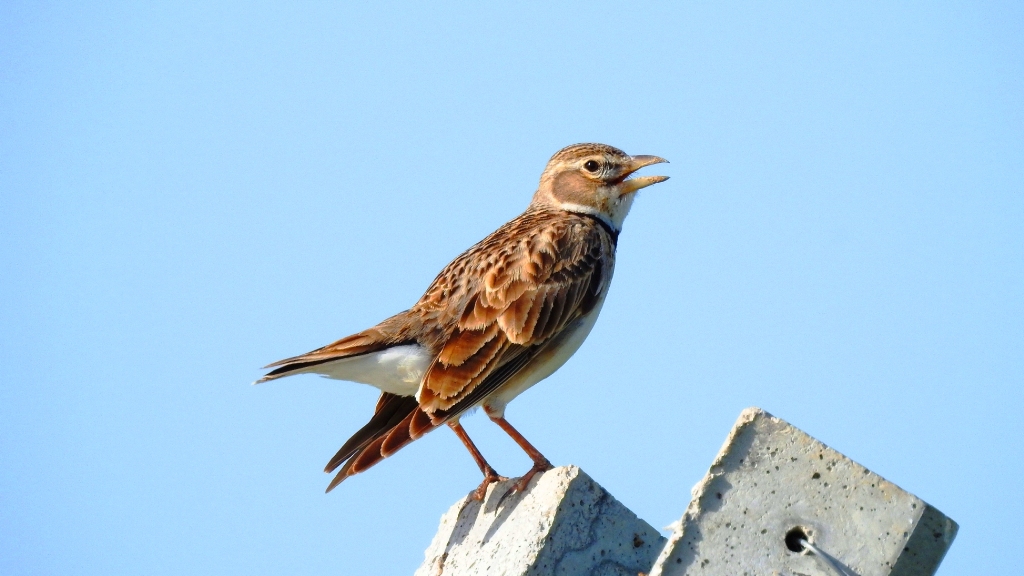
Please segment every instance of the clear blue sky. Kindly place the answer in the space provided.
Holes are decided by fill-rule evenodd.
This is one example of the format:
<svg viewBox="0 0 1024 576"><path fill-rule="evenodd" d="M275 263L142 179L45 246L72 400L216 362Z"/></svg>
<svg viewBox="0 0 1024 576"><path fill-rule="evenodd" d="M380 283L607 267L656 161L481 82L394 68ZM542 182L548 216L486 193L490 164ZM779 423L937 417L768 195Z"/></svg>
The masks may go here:
<svg viewBox="0 0 1024 576"><path fill-rule="evenodd" d="M756 405L780 416L936 506L962 525L940 574L1009 574L1017 571L1024 471L1024 10L1019 2L819 3L716 3L430 4L229 3L98 5L3 2L0 16L0 574L409 574L417 566L444 510L479 482L478 470L450 431L437 431L327 496L322 466L372 409L376 393L370 387L305 376L253 387L262 365L362 329L413 304L443 264L525 207L548 156L566 144L591 140L670 159L670 181L642 192L622 233L615 281L598 327L573 361L512 404L507 417L557 464L578 464L644 519L661 528L679 517L741 408ZM500 473L520 475L530 462L479 413L465 423Z"/></svg>

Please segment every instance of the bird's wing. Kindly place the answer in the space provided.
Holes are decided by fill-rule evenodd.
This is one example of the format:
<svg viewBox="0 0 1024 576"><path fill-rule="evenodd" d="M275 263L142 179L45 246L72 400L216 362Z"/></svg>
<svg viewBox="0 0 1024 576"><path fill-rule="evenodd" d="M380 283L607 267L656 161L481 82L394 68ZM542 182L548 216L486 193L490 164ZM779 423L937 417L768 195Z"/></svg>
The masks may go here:
<svg viewBox="0 0 1024 576"><path fill-rule="evenodd" d="M572 322L592 309L609 281L605 265L613 257L614 239L601 223L591 218L529 211L499 230L449 265L415 307L412 312L448 314L449 318L437 318L437 324L450 326L439 353L427 370L417 395L421 409L439 423L457 415L470 407L517 373L542 346Z"/></svg>
<svg viewBox="0 0 1024 576"><path fill-rule="evenodd" d="M405 311L390 318L371 328L349 336L307 353L275 362L264 367L273 369L255 383L260 383L303 372L317 365L379 351L393 346L415 342L416 317Z"/></svg>

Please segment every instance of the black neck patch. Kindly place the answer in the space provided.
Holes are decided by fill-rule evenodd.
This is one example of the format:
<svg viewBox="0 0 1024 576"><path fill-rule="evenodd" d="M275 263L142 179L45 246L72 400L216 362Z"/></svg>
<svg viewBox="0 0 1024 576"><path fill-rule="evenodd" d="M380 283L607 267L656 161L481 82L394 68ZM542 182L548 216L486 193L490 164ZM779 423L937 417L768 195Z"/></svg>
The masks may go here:
<svg viewBox="0 0 1024 576"><path fill-rule="evenodd" d="M605 220L593 214L581 212L575 212L579 216L591 219L600 225L608 233L612 240L613 246L617 247L617 242L619 235L619 231L617 231Z"/></svg>

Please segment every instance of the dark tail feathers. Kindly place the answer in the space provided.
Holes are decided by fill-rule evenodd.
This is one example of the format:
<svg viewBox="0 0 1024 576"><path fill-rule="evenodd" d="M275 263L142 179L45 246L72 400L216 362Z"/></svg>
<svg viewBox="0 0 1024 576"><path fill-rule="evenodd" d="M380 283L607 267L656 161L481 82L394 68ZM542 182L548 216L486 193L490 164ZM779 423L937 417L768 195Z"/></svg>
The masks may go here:
<svg viewBox="0 0 1024 576"><path fill-rule="evenodd" d="M341 465L340 470L327 488L328 493L348 477L366 470L411 442L439 426L442 422L434 424L428 414L421 410L415 397L401 396L384 392L380 395L373 418L347 441L325 467L325 472L331 473Z"/></svg>

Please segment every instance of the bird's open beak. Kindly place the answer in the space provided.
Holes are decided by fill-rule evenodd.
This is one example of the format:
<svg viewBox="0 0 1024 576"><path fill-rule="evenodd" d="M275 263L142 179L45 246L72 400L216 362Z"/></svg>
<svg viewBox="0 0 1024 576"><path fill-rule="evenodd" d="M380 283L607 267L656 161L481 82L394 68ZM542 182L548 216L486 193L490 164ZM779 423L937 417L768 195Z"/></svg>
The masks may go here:
<svg viewBox="0 0 1024 576"><path fill-rule="evenodd" d="M643 188L669 179L669 176L643 176L624 180L620 186L620 194L623 196L633 193ZM660 163L667 163L668 161L660 157L647 155L632 156L626 168L624 175L626 177L638 170L649 165Z"/></svg>

